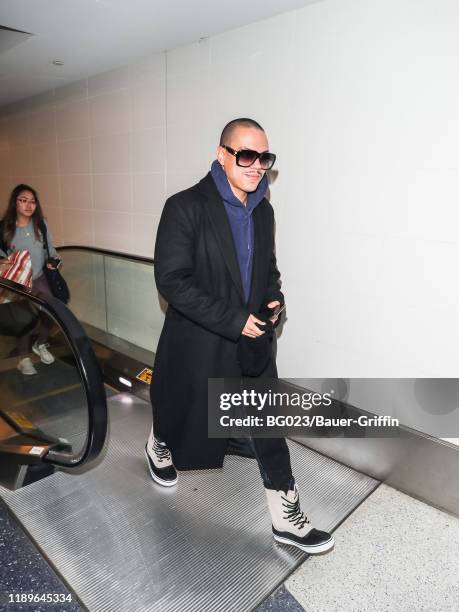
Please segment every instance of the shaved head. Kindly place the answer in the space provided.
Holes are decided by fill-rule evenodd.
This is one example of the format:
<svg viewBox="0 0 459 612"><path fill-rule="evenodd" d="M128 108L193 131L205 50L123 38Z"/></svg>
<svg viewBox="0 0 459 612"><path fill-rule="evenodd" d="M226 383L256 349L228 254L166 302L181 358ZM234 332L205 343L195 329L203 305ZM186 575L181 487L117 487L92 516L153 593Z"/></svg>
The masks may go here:
<svg viewBox="0 0 459 612"><path fill-rule="evenodd" d="M220 146L224 145L228 145L231 141L232 135L236 128L241 127L255 128L264 132L264 131L260 124L253 120L249 118L238 118L229 122L224 128L221 135L220 140Z"/></svg>

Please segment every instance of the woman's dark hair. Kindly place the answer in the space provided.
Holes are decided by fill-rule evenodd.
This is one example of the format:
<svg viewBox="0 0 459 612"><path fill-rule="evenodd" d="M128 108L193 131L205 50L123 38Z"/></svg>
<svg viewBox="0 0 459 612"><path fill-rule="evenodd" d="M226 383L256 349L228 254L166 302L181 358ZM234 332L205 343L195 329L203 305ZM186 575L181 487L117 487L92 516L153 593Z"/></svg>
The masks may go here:
<svg viewBox="0 0 459 612"><path fill-rule="evenodd" d="M16 231L17 209L17 199L21 193L21 192L28 191L32 193L36 203L36 207L32 219L34 229L34 233L37 240L41 240L40 223L44 221L43 211L40 203L37 191L31 187L25 184L19 184L12 190L6 212L2 220L2 227L3 239L7 247L10 247L14 235Z"/></svg>

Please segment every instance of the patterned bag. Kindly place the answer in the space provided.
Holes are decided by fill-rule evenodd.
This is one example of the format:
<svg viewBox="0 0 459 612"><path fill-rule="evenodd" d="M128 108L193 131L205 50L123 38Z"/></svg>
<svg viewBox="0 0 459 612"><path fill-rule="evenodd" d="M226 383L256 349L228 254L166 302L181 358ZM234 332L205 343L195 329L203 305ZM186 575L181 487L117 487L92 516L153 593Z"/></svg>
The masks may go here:
<svg viewBox="0 0 459 612"><path fill-rule="evenodd" d="M32 288L32 265L29 251L25 250L12 253L9 257L11 262L11 266L0 267L0 277L22 285L28 288ZM10 302L13 300L14 293L5 289L0 291L0 304Z"/></svg>

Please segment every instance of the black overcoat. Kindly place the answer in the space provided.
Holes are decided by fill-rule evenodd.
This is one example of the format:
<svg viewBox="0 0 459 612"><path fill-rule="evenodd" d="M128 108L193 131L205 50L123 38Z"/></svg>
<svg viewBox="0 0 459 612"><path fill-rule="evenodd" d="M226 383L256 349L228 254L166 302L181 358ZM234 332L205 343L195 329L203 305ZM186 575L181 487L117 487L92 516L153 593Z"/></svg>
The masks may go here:
<svg viewBox="0 0 459 612"><path fill-rule="evenodd" d="M168 303L164 324L156 352L151 390L155 434L166 443L172 453L175 466L180 470L215 468L222 466L228 440L208 438L208 378L239 377L241 373L236 354L237 342L250 313L256 313L273 300L283 301L274 251L274 214L271 204L265 199L253 210L254 247L251 290L248 304L245 303L239 267L231 229L223 202L210 173L196 185L169 198L164 207L158 229L155 250L155 278L158 290ZM274 355L262 376L277 377Z"/></svg>

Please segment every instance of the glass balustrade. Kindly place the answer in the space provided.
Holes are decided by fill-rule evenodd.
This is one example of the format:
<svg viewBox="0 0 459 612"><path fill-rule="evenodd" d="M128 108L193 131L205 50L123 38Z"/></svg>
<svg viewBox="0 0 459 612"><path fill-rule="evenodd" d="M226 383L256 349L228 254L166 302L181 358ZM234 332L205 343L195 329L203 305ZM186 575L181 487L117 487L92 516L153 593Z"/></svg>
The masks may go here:
<svg viewBox="0 0 459 612"><path fill-rule="evenodd" d="M63 272L71 290L71 300L70 307L79 321L83 323L90 337L97 340L97 331L105 332L114 343L118 339L151 352L155 352L163 323L165 306L159 296L155 285L153 264L151 260L101 252L75 247L67 247L60 250L64 263ZM129 347L124 347L126 354L129 354Z"/></svg>

